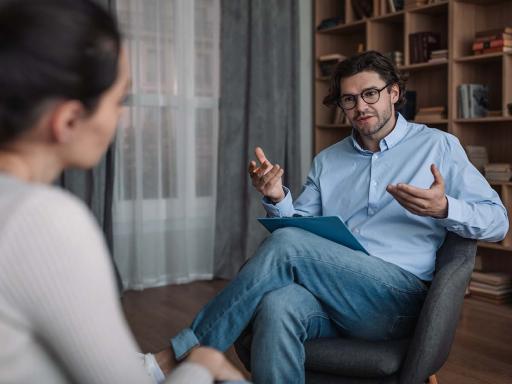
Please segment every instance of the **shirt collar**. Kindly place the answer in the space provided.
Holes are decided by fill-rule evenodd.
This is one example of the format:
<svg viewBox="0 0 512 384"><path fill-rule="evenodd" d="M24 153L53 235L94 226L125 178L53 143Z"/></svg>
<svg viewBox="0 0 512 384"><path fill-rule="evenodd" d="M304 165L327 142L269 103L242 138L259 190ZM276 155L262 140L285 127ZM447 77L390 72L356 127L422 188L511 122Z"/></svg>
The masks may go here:
<svg viewBox="0 0 512 384"><path fill-rule="evenodd" d="M390 149L399 143L407 133L407 122L403 116L399 113L397 113L397 117L394 129L385 137L380 141L379 145L381 151L384 151ZM353 145L358 152L367 153L371 153L371 152L361 147L357 140L357 131L353 128L351 137Z"/></svg>

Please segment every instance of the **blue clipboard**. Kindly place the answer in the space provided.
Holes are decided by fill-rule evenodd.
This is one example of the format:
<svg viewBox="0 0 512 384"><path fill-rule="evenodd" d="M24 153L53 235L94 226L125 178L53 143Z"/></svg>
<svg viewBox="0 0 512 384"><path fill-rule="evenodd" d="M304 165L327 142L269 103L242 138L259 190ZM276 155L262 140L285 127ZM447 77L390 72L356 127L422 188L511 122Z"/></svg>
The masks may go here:
<svg viewBox="0 0 512 384"><path fill-rule="evenodd" d="M282 217L258 218L258 221L271 232L284 227L295 227L300 228L355 250L361 251L369 255L368 252L356 238L339 216L314 216L312 217Z"/></svg>

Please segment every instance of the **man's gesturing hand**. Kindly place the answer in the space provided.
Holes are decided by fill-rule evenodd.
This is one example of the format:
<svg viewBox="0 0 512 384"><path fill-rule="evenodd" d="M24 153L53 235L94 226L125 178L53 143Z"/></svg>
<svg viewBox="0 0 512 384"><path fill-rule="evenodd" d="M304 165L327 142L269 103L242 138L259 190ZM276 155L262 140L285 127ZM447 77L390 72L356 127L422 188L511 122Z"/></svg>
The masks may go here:
<svg viewBox="0 0 512 384"><path fill-rule="evenodd" d="M255 154L260 164L259 168L255 161L250 161L248 171L252 181L253 186L263 195L275 203L281 201L285 196L282 186L281 178L285 171L278 165L273 165L267 160L263 151L260 147L255 147Z"/></svg>
<svg viewBox="0 0 512 384"><path fill-rule="evenodd" d="M445 187L443 178L436 166L432 163L431 170L434 177L434 181L429 189L422 189L406 184L389 185L386 189L403 207L414 214L421 216L428 216L441 219L447 217L448 213L448 201L445 194Z"/></svg>

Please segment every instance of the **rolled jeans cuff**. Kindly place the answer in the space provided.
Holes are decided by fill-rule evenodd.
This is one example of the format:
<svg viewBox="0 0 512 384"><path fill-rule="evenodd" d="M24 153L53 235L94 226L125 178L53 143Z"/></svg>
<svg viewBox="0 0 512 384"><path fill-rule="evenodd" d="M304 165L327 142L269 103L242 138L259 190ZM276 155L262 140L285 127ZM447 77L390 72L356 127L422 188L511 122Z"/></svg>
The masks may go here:
<svg viewBox="0 0 512 384"><path fill-rule="evenodd" d="M200 344L198 339L194 333L191 328L185 328L178 334L170 340L171 345L174 352L175 357L178 361L184 358L192 348Z"/></svg>

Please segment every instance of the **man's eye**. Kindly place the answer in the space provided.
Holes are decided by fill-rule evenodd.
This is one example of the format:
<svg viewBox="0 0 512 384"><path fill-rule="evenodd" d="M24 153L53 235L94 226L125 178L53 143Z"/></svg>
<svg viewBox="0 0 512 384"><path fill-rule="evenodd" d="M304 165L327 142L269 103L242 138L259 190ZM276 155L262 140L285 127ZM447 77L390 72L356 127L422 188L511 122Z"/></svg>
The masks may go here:
<svg viewBox="0 0 512 384"><path fill-rule="evenodd" d="M364 93L365 98L366 97L372 97L376 96L377 92L378 94L377 90L369 90Z"/></svg>
<svg viewBox="0 0 512 384"><path fill-rule="evenodd" d="M354 100L353 96L345 96L343 97L342 98L342 102L345 103L352 102Z"/></svg>

